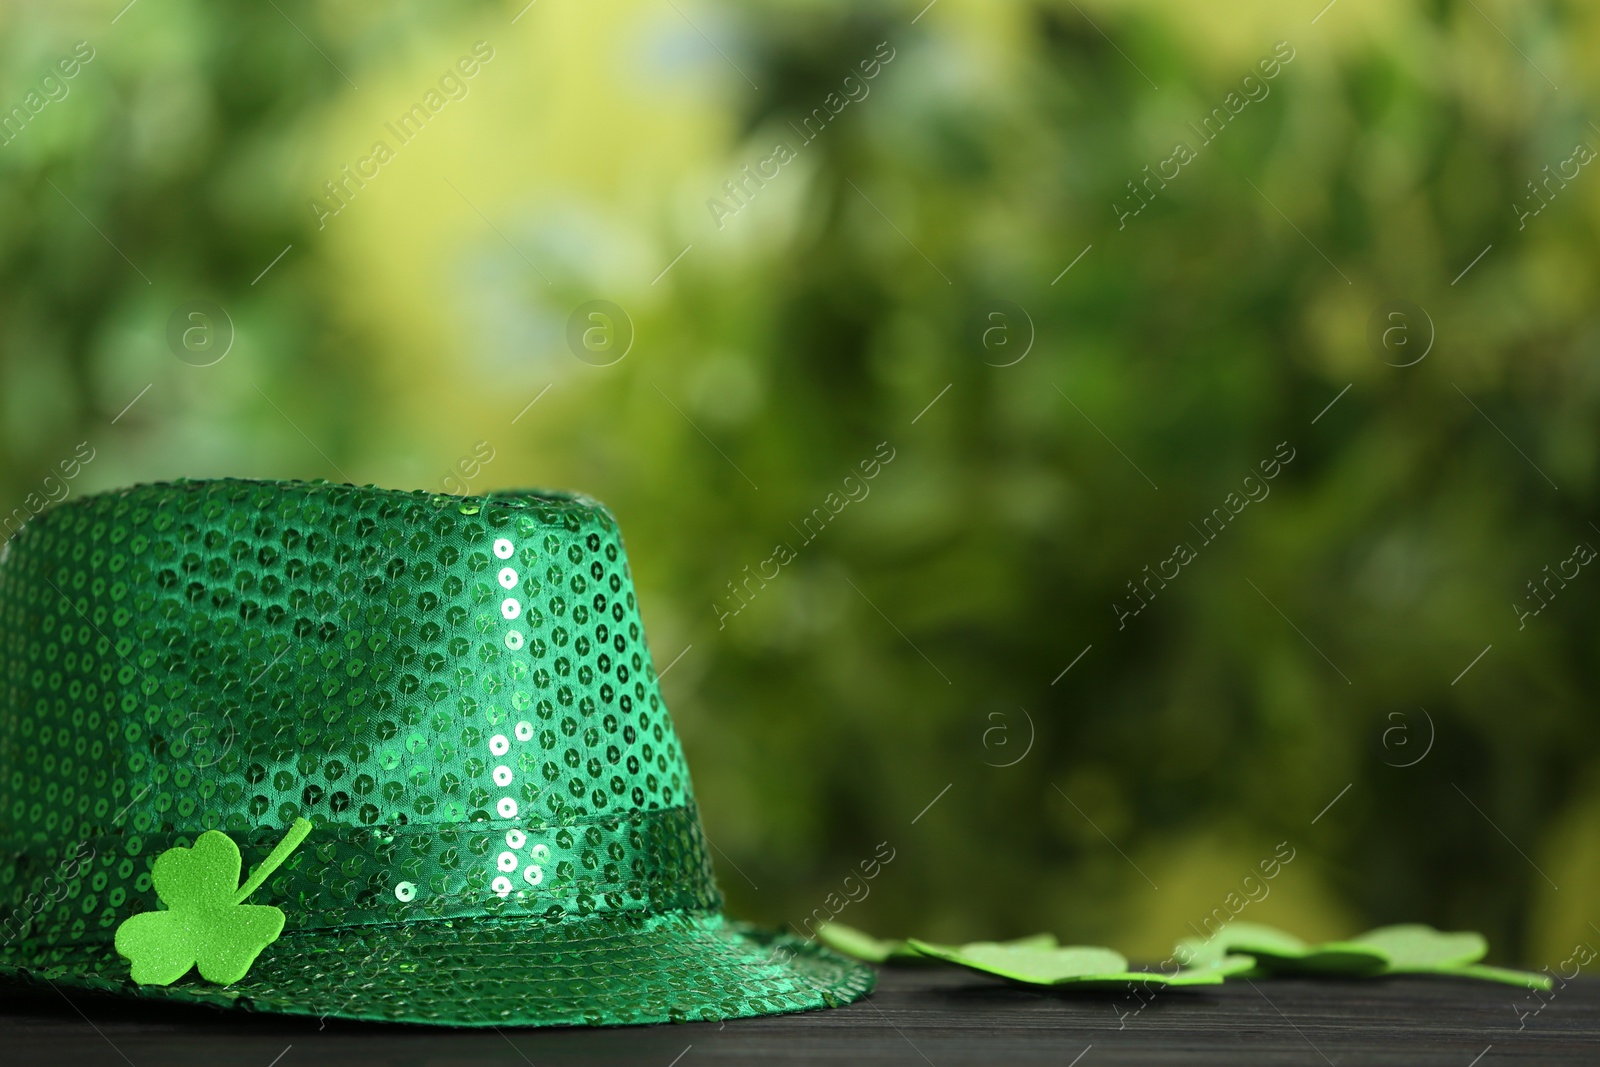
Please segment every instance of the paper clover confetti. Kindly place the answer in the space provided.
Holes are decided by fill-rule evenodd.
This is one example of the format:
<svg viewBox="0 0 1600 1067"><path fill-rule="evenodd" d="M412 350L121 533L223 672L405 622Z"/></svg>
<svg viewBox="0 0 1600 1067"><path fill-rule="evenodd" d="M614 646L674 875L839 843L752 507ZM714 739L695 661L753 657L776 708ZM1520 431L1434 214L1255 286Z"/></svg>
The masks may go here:
<svg viewBox="0 0 1600 1067"><path fill-rule="evenodd" d="M115 949L132 964L132 980L143 985L170 985L197 965L202 978L226 986L243 978L261 951L279 936L286 920L280 908L242 903L284 862L311 830L310 822L297 818L286 835L243 885L238 885L242 864L239 848L225 833L213 830L200 834L192 848L174 847L162 853L153 864L152 880L164 909L132 915L116 929Z"/></svg>
<svg viewBox="0 0 1600 1067"><path fill-rule="evenodd" d="M911 948L905 940L880 939L842 923L828 922L819 927L816 936L826 946L851 957L875 964L907 964L928 963L933 958ZM999 943L1003 945L1024 948L1048 949L1057 947L1058 942L1053 934L1041 933Z"/></svg>
<svg viewBox="0 0 1600 1067"><path fill-rule="evenodd" d="M1054 934L1042 933L1003 942L978 942L957 946L939 944L916 939L896 940L880 939L840 923L828 923L819 928L817 937L830 948L868 962L882 964L945 962L1017 982L1055 986L1072 985L1085 988L1120 987L1131 981L1167 985L1216 984L1228 975L1250 968L1254 961L1248 956L1221 957L1173 974L1129 970L1126 958L1107 948L1083 946L1060 946Z"/></svg>
<svg viewBox="0 0 1600 1067"><path fill-rule="evenodd" d="M1423 924L1404 924L1378 928L1349 939L1312 946L1287 932L1261 924L1238 922L1226 926L1210 939L1186 938L1178 944L1174 956L1192 966L1205 966L1234 952L1256 959L1255 973L1287 973L1361 977L1401 974L1437 974L1484 979L1537 989L1551 988L1549 976L1479 964L1488 949L1487 941L1477 932L1443 932Z"/></svg>
<svg viewBox="0 0 1600 1067"><path fill-rule="evenodd" d="M918 952L963 967L1026 984L1091 988L1121 987L1130 982L1171 986L1219 984L1228 976L1253 967L1252 958L1245 956L1226 956L1198 967L1167 974L1160 971L1131 971L1124 956L1108 948L1083 946L1030 947L986 942L969 943L955 948L908 939L907 944Z"/></svg>

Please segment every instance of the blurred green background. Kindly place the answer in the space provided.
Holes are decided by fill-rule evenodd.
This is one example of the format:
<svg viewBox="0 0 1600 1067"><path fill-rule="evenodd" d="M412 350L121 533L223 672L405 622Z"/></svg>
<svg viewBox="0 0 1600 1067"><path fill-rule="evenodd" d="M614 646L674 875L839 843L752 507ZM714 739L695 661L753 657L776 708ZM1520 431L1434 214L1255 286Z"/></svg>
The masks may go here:
<svg viewBox="0 0 1600 1067"><path fill-rule="evenodd" d="M13 116L0 154L0 506L30 510L47 498L172 477L325 478L450 493L530 485L579 489L609 503L625 530L652 642L735 914L780 925L841 905L846 879L886 844L895 857L837 917L881 934L961 939L1050 931L1159 960L1285 841L1295 857L1243 915L1317 938L1407 919L1487 932L1500 962L1553 963L1600 931L1600 723L1593 711L1596 575L1571 559L1580 541L1600 545L1600 316L1596 312L1600 178L1574 160L1576 145L1600 146L1594 81L1600 10L1569 3L1102 0L721 3L704 0L456 4L112 2L0 8L0 107ZM1281 444L1294 459L1209 543L1198 528ZM1198 553L1135 617L1130 589L1183 541ZM407 142L388 129L433 89L439 104ZM795 551L776 577L734 591L782 542ZM627 316L587 319L568 337L575 309L601 299ZM63 482L60 467L85 442L93 458ZM876 478L845 482L887 442ZM440 82L481 41L474 74ZM60 74L80 41L93 57Z"/></svg>

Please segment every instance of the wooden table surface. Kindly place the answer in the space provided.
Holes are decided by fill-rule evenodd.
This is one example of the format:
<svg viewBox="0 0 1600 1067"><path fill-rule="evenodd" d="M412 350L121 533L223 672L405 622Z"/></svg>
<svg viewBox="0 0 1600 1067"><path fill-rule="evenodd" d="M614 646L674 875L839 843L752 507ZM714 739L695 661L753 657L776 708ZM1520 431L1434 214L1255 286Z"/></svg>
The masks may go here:
<svg viewBox="0 0 1600 1067"><path fill-rule="evenodd" d="M7 1064L284 1067L357 1063L414 1067L552 1067L569 1063L693 1067L709 1064L870 1064L1095 1067L1111 1064L1339 1065L1387 1064L1493 1067L1507 1063L1600 1064L1600 978L1579 978L1537 1003L1509 986L1449 979L1403 978L1368 981L1279 979L1164 992L1137 1012L1138 1000L1112 994L1055 994L1011 986L950 970L883 970L877 991L864 1001L833 1011L702 1024L594 1029L471 1031L389 1026L154 1007L80 995L0 990L0 1060Z"/></svg>

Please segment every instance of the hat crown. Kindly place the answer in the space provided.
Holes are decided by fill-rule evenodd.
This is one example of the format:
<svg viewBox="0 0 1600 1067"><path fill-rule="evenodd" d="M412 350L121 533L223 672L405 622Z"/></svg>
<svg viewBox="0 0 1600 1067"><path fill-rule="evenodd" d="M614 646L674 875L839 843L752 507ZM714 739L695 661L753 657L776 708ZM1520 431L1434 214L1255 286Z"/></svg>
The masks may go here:
<svg viewBox="0 0 1600 1067"><path fill-rule="evenodd" d="M158 849L215 828L234 835L253 863L297 816L317 825L306 851L269 884L313 911L289 925L485 912L512 906L531 913L717 905L685 761L658 688L616 522L598 502L560 494L528 493L467 498L330 485L227 480L142 486L67 503L30 522L0 554L0 846L27 883L80 842L93 842L108 880L50 914L73 921L73 937L102 935L129 913L154 904L147 873Z"/></svg>

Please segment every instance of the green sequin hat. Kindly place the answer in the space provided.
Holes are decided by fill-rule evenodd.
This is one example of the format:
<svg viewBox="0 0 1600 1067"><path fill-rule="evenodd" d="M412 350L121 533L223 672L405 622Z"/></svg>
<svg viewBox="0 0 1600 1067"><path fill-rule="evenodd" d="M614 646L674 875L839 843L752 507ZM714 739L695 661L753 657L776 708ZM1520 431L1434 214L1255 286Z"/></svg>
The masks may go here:
<svg viewBox="0 0 1600 1067"><path fill-rule="evenodd" d="M138 996L294 1014L455 1025L615 1024L750 1016L839 1005L870 991L872 971L806 941L725 919L683 754L659 690L615 520L597 502L545 491L458 497L310 483L221 480L142 486L65 503L31 521L0 550L0 976Z"/></svg>

